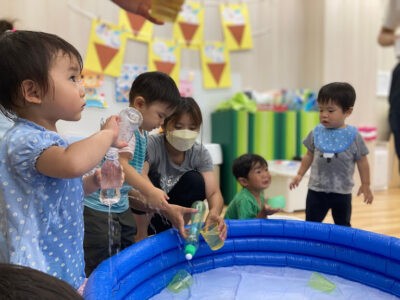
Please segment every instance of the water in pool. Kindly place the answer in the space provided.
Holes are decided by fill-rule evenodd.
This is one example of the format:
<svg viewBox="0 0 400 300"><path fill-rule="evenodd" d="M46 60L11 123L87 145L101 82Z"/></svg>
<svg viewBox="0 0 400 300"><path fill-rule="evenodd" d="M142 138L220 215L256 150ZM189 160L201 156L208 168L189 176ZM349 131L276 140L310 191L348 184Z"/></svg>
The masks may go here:
<svg viewBox="0 0 400 300"><path fill-rule="evenodd" d="M323 274L312 271L298 269L286 267L275 267L253 266L237 266L213 269L209 271L193 275L193 282L189 289L184 289L178 293L173 293L166 288L150 299L156 300L175 299L173 300L189 299L198 300L202 299L241 300L273 299L280 300L284 299L288 300L315 299L319 300L330 299L349 299L356 300L377 299L381 300L388 299L398 299L396 296L388 294L377 289L333 275ZM317 277L318 283L314 282Z"/></svg>

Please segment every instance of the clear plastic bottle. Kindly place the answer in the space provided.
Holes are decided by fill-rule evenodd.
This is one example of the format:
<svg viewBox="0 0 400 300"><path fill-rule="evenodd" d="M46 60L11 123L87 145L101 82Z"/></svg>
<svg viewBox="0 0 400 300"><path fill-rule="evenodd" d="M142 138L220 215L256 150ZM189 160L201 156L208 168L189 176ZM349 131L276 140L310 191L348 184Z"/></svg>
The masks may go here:
<svg viewBox="0 0 400 300"><path fill-rule="evenodd" d="M105 159L102 165L101 170L101 183L100 198L100 202L106 205L110 206L116 203L120 200L120 189L122 185L122 168L119 162L118 157L118 150L115 148L110 148L106 154Z"/></svg>
<svg viewBox="0 0 400 300"><path fill-rule="evenodd" d="M119 115L120 119L118 140L120 141L129 142L129 141L132 137L134 133L134 131L138 129L142 122L143 118L140 112L134 108L132 107L128 107L124 109L119 113Z"/></svg>
<svg viewBox="0 0 400 300"><path fill-rule="evenodd" d="M191 225L190 225L188 238L185 241L185 257L187 260L191 260L195 254L198 248L199 242L199 235L201 230L206 209L204 201L196 201L192 204L192 208L196 208L198 212L192 213L191 218Z"/></svg>
<svg viewBox="0 0 400 300"><path fill-rule="evenodd" d="M119 162L118 148L111 147L107 152L101 168L101 173L102 179L101 179L100 202L106 205L110 206L116 203L120 200L120 189L122 185L122 168ZM119 113L120 120L119 125L119 131L118 140L120 141L129 142L134 134L134 131L138 129L142 122L143 118L139 111L132 107L127 107Z"/></svg>

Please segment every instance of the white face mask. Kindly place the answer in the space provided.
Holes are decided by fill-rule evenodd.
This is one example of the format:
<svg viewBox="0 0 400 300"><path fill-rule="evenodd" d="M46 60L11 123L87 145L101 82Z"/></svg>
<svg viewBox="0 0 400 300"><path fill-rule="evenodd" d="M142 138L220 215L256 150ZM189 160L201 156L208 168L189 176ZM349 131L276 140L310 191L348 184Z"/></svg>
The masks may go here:
<svg viewBox="0 0 400 300"><path fill-rule="evenodd" d="M176 150L181 151L186 151L190 149L192 147L196 140L199 133L196 131L194 131L186 129L185 129L180 130L166 131L166 138L167 140Z"/></svg>

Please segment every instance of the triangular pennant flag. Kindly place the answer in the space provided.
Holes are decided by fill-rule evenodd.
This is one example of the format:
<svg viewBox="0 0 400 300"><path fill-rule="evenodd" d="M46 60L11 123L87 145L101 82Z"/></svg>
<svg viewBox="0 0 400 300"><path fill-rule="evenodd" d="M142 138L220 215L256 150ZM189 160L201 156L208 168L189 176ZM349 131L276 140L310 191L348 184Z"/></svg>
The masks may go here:
<svg viewBox="0 0 400 300"><path fill-rule="evenodd" d="M199 27L199 25L197 24L185 22L180 22L178 23L180 27L185 40L187 45L189 46L191 43L193 37Z"/></svg>
<svg viewBox="0 0 400 300"><path fill-rule="evenodd" d="M217 85L219 85L222 73L226 64L224 63L207 63L207 65L209 69L213 76L213 77L217 83Z"/></svg>
<svg viewBox="0 0 400 300"><path fill-rule="evenodd" d="M228 25L228 28L231 33L233 36L238 45L241 46L243 36L245 25Z"/></svg>
<svg viewBox="0 0 400 300"><path fill-rule="evenodd" d="M173 69L175 65L175 63L163 61L156 61L155 59L154 63L156 67L157 70L161 72L165 73L169 75L171 74Z"/></svg>
<svg viewBox="0 0 400 300"><path fill-rule="evenodd" d="M113 48L112 47L97 43L94 43L96 50L101 66L103 70L107 68L107 67L111 61L115 56L118 52L119 49Z"/></svg>
<svg viewBox="0 0 400 300"><path fill-rule="evenodd" d="M142 28L144 23L145 23L145 18L141 16L130 13L127 12L127 16L134 35L137 36Z"/></svg>

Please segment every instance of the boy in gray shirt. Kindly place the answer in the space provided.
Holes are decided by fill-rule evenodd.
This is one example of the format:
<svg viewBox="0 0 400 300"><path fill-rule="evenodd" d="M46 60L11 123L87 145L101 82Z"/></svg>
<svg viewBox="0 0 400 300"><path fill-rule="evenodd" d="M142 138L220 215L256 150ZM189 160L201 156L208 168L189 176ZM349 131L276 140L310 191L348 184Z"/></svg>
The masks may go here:
<svg viewBox="0 0 400 300"><path fill-rule="evenodd" d="M355 89L349 83L333 82L322 87L319 91L317 100L320 113L320 124L310 132L303 143L307 148L307 152L303 158L298 172L290 184L290 189L296 188L311 165L311 171L306 202L306 221L322 222L331 208L334 224L350 227L352 191L354 185L353 178L355 164L357 164L361 180L361 185L356 195L364 194L364 203L372 204L373 197L370 187L370 172L367 158L368 150L356 127L345 124L345 120L352 112L356 97Z"/></svg>

